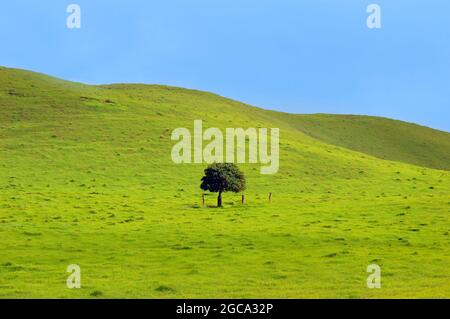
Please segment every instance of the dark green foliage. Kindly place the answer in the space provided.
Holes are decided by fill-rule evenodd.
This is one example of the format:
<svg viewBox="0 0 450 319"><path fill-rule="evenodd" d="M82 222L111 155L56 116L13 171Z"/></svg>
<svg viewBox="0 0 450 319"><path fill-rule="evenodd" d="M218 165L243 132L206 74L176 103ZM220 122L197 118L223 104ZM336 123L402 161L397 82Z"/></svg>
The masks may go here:
<svg viewBox="0 0 450 319"><path fill-rule="evenodd" d="M237 193L245 190L246 186L246 183L244 175L235 164L229 163L214 163L209 166L205 170L205 176L202 176L200 188L205 191L215 192L219 192L218 198L218 202L217 206L220 207L222 206L222 198L221 196L222 192L233 192Z"/></svg>

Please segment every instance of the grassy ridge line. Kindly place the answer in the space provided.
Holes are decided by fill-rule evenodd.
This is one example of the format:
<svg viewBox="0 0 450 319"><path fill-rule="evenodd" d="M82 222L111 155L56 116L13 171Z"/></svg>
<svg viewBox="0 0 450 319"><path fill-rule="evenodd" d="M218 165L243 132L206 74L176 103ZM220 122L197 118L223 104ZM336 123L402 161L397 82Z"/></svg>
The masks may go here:
<svg viewBox="0 0 450 319"><path fill-rule="evenodd" d="M216 104L221 108L212 111L227 113L239 112L242 117L248 115L244 124L256 119L280 127L290 126L315 139L327 143L370 155L382 159L397 161L432 168L444 170L450 170L450 133L440 131L410 123L378 117L349 115L312 114L311 115L291 114L265 110L228 99L212 93L158 85L130 84L118 84L91 86L62 80L41 74L23 70L4 68L0 68L3 89L13 82L13 87L8 94L20 94L32 96L41 94L53 95L62 94L69 101L58 105L63 106L69 102L73 106L79 104L79 95L86 95L83 105L110 110L119 110L142 100L158 101L157 96L164 91L174 94L184 95L186 99L202 98L217 102L201 110L195 107L189 110L177 109L177 113L191 119L194 114L198 118L204 118L207 110ZM119 100L124 100L124 96L130 98L122 103L111 103L110 96L117 96ZM47 92L36 92L35 88L45 88ZM14 93L23 89L28 93ZM72 107L70 112L77 111Z"/></svg>
<svg viewBox="0 0 450 319"><path fill-rule="evenodd" d="M295 119L291 120L298 129L311 137L328 143L371 155L383 159L393 160L436 169L450 170L450 133L433 129L415 124L386 118L367 116L343 115L317 114L313 115L294 115Z"/></svg>

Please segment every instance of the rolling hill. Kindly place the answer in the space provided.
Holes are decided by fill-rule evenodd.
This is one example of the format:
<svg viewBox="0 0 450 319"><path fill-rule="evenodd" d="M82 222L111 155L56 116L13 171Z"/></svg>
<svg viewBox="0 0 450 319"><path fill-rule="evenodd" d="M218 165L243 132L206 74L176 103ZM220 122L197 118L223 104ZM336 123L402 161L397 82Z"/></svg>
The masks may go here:
<svg viewBox="0 0 450 319"><path fill-rule="evenodd" d="M323 115L295 115L263 110L209 93L159 85L121 84L94 86L70 82L23 70L0 68L0 237L3 241L0 256L0 298L23 297L79 298L120 297L151 298L184 297L193 298L232 297L315 298L450 297L450 235L450 172L450 134L402 122L370 117ZM274 175L260 175L259 164L240 164L247 177L246 206L239 205L239 195L224 194L224 209L201 207L199 183L205 164L174 164L171 159L171 132L178 127L192 128L195 119L201 119L208 127L276 127L280 129L280 171ZM366 266L374 262L382 267L383 289L366 289ZM82 289L68 289L65 284L68 264L79 264L82 270ZM207 204L215 204L214 195L208 195ZM269 192L273 193L272 204L267 199Z"/></svg>
<svg viewBox="0 0 450 319"><path fill-rule="evenodd" d="M312 137L330 144L337 145L384 159L393 160L437 169L450 170L450 133L436 130L426 127L385 118L368 116L338 115L317 114L315 115L296 115L296 122L299 130Z"/></svg>

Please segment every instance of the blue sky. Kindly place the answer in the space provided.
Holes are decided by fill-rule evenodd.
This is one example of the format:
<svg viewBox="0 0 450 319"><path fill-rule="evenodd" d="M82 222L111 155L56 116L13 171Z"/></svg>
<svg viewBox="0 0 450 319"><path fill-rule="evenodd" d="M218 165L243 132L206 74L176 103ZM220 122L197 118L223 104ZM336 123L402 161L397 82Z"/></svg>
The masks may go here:
<svg viewBox="0 0 450 319"><path fill-rule="evenodd" d="M2 3L0 7L0 65L29 69L76 81L91 83L137 82L166 84L209 91L265 108L297 113L336 113L377 115L400 119L450 131L450 0L182 0L58 0L36 1L16 0ZM380 4L382 11L382 30L369 30L366 25L366 7L372 3ZM77 30L66 29L66 7L72 3L81 5L82 28Z"/></svg>

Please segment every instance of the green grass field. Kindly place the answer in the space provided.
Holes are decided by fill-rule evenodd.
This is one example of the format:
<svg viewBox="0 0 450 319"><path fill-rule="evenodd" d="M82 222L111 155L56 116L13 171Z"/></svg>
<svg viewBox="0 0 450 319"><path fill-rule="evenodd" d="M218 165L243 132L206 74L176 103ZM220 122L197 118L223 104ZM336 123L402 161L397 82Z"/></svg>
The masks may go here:
<svg viewBox="0 0 450 319"><path fill-rule="evenodd" d="M450 134L406 123L378 118L325 115L293 115L262 110L209 93L163 86L133 85L91 86L69 82L22 70L0 68L0 298L390 298L450 298ZM260 175L260 164L239 165L247 176L246 205L242 207L239 194L224 193L224 208L201 207L200 179L206 164L175 165L171 159L171 131L179 127L192 128L194 119L203 119L204 127L280 127L280 171L274 175ZM382 289L368 289L366 267L374 262L382 267ZM68 264L81 265L82 289L67 289ZM216 196L207 195L207 205L215 206ZM269 192L273 193L272 204L267 199Z"/></svg>

